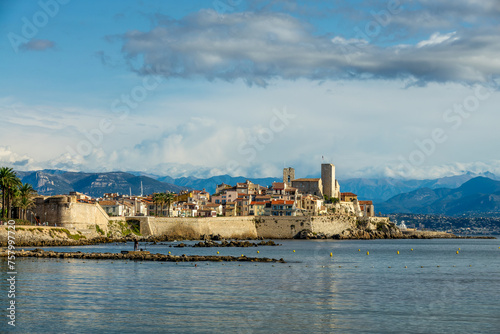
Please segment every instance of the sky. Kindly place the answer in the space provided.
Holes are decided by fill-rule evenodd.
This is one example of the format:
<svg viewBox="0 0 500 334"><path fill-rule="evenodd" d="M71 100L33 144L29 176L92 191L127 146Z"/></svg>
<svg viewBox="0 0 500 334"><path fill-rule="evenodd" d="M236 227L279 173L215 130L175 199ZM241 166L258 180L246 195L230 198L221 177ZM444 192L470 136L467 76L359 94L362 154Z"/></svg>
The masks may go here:
<svg viewBox="0 0 500 334"><path fill-rule="evenodd" d="M20 170L57 169L76 171L139 171L157 175L206 177L224 174L252 177L281 177L283 167L295 167L297 178L320 174L320 163L335 163L338 177L386 177L427 179L473 172L493 172L500 176L500 114L497 109L500 104L500 2L493 0L288 1L284 0L137 1L61 0L20 1L4 0L0 4L0 165Z"/></svg>

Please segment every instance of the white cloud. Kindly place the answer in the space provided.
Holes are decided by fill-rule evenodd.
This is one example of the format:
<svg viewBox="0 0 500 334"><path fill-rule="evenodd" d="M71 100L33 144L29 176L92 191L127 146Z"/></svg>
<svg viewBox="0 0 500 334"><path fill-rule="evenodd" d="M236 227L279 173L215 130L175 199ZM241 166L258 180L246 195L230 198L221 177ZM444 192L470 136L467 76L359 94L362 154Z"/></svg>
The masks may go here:
<svg viewBox="0 0 500 334"><path fill-rule="evenodd" d="M500 32L498 27L486 30L479 35L475 32L463 30L445 34L436 31L429 39L412 46L407 44L382 47L357 39L346 39L339 34L332 38L315 34L309 25L291 16L280 13L263 12L253 13L249 12L226 14L223 21L214 10L203 10L177 21L171 20L147 32L131 31L124 35L123 52L135 71L144 74L156 73L168 77L220 79L232 82L240 79L251 85L267 86L270 81L278 79L293 80L304 78L312 80L382 78L392 79L410 78L421 83L436 82L481 82L492 76L500 76L500 63L490 61L499 57L500 51L497 37Z"/></svg>
<svg viewBox="0 0 500 334"><path fill-rule="evenodd" d="M433 34L432 34L428 40L420 41L422 42L417 43L417 48L427 47L428 46L432 46L446 42L446 41L451 42L458 40L458 37L454 37L456 34L456 32L452 32L447 34L441 34L438 32Z"/></svg>

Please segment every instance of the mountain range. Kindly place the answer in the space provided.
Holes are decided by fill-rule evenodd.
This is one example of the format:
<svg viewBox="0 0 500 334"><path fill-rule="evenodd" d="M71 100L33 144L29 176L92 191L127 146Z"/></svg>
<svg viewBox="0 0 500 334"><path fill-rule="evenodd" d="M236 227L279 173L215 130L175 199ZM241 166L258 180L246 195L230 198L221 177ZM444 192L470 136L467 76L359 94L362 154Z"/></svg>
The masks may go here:
<svg viewBox="0 0 500 334"><path fill-rule="evenodd" d="M150 194L156 192L166 192L164 191L178 192L187 188L164 182L159 181L146 176L139 176L124 172L95 173L73 172L69 172L57 170L42 170L44 171L22 172L16 172L22 182L31 184L39 194L47 196L61 194L67 194L71 191L77 191L95 197L100 197L105 193L133 194L137 195L141 194L141 184L143 194Z"/></svg>
<svg viewBox="0 0 500 334"><path fill-rule="evenodd" d="M469 215L474 216L483 215L500 214L500 182L486 177L476 177L464 183L459 187L454 189L444 188L433 189L426 187L415 190L410 192L397 195L386 201L375 205L377 211L388 214L393 213L434 214L449 216Z"/></svg>

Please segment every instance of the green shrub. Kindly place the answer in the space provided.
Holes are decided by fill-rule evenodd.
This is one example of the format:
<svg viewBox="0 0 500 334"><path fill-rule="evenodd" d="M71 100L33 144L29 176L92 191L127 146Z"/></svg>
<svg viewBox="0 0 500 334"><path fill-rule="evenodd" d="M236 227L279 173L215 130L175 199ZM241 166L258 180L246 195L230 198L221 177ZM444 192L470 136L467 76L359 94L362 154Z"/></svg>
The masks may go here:
<svg viewBox="0 0 500 334"><path fill-rule="evenodd" d="M96 224L95 227L96 227L96 231L101 235L104 235L105 233L100 227L100 226Z"/></svg>

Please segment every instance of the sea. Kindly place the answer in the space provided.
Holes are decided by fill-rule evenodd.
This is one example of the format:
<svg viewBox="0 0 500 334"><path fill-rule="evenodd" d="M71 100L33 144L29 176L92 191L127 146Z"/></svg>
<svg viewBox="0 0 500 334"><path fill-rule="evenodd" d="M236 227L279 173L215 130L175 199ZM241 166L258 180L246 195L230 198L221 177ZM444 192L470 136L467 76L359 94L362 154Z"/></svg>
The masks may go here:
<svg viewBox="0 0 500 334"><path fill-rule="evenodd" d="M182 255L224 255L256 257L283 258L287 263L219 262L176 263L120 260L97 260L22 258L16 260L15 327L8 325L7 271L6 258L1 259L1 291L0 302L3 315L0 325L0 333L35 333L468 333L500 333L500 241L496 239L433 239L429 240L275 240L281 246L264 246L245 248L177 248L178 241L153 244L140 243L140 248L155 253ZM133 243L44 248L59 251L114 252L133 249Z"/></svg>

